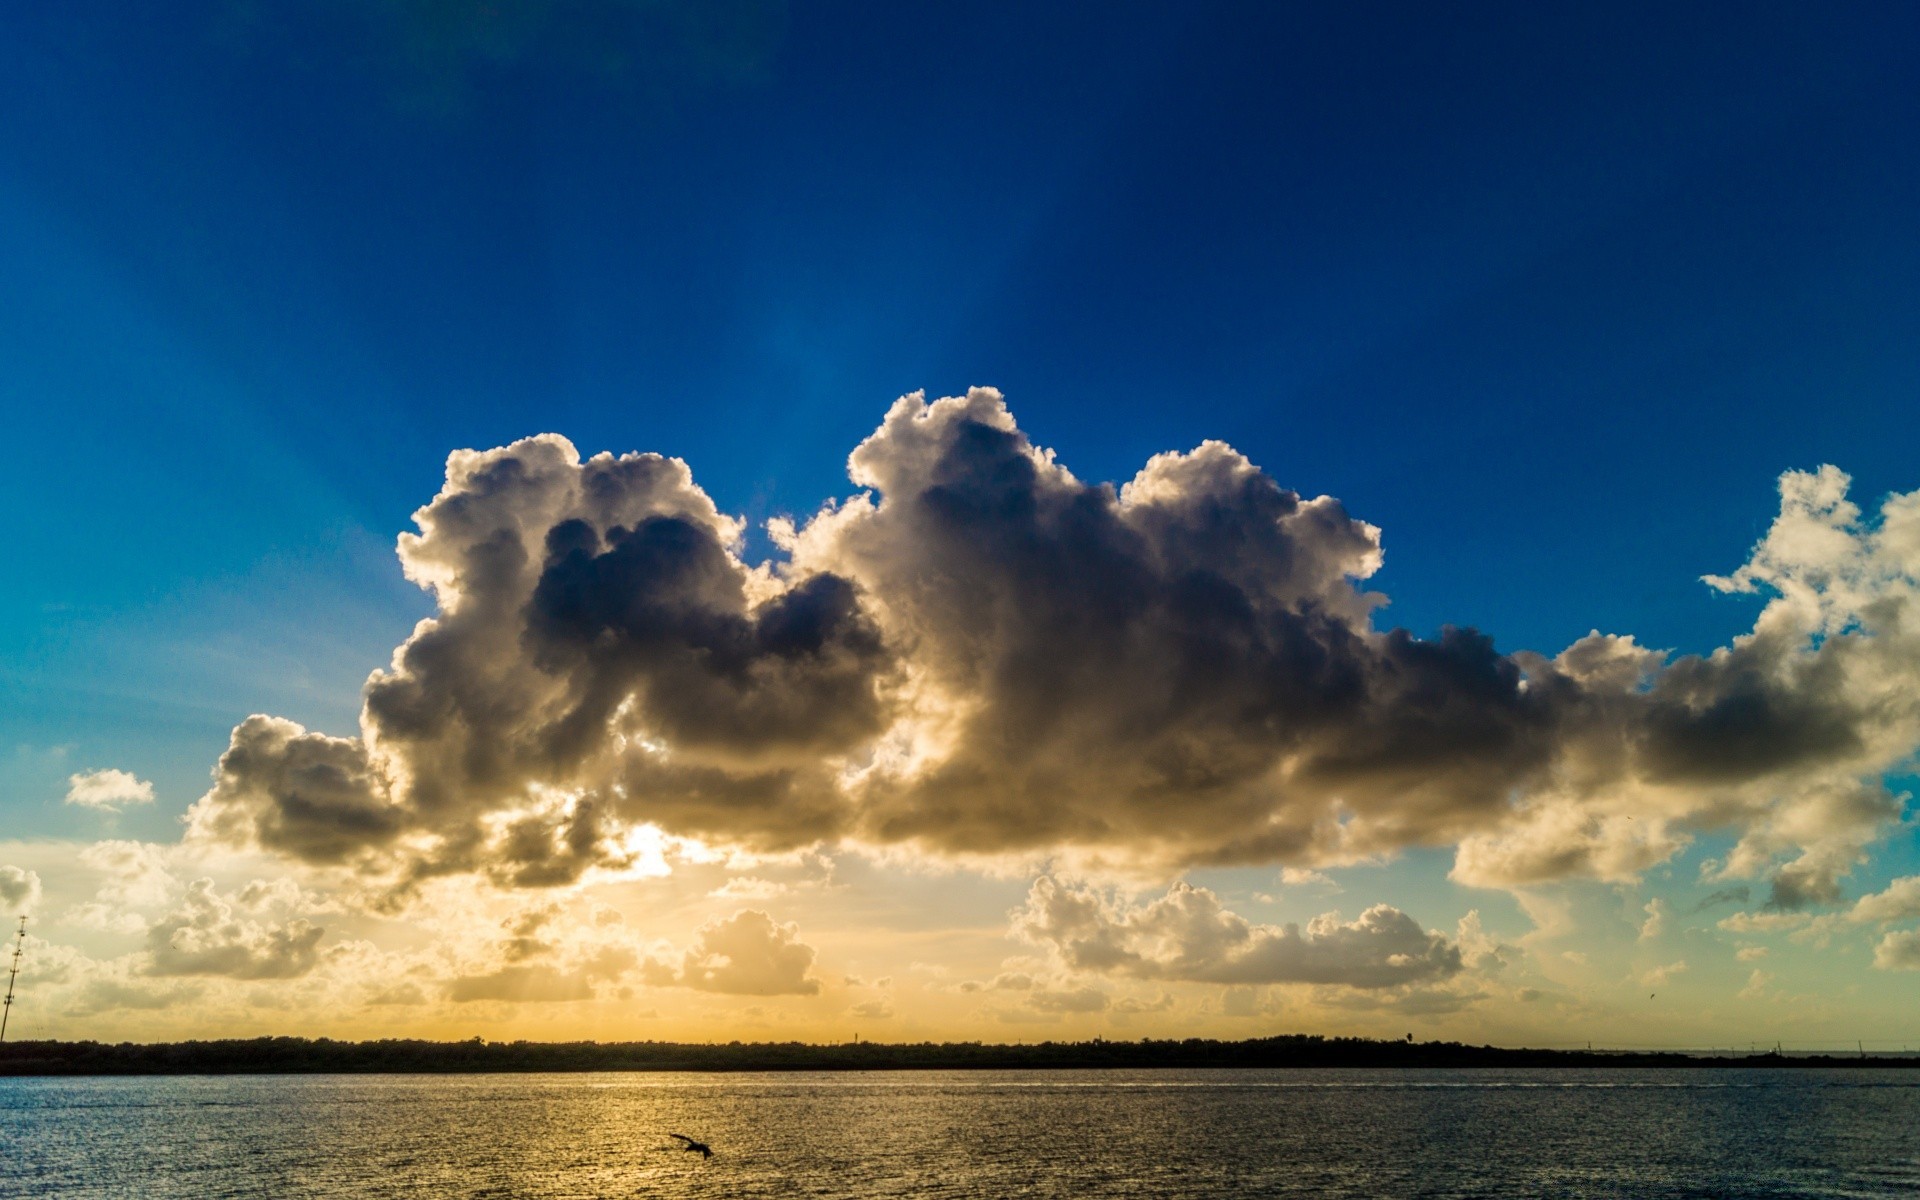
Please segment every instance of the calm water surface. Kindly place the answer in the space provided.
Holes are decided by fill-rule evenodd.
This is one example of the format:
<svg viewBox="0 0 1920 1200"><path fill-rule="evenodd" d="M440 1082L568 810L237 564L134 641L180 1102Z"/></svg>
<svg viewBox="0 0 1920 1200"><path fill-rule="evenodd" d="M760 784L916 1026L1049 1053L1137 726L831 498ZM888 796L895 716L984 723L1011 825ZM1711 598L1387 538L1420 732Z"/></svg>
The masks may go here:
<svg viewBox="0 0 1920 1200"><path fill-rule="evenodd" d="M0 1080L0 1197L792 1197L1872 1197L1920 1195L1920 1075L1899 1071L1475 1071L894 1072L850 1074L663 1074L249 1077ZM715 1146L713 1160L678 1151L667 1132L686 1132Z"/></svg>

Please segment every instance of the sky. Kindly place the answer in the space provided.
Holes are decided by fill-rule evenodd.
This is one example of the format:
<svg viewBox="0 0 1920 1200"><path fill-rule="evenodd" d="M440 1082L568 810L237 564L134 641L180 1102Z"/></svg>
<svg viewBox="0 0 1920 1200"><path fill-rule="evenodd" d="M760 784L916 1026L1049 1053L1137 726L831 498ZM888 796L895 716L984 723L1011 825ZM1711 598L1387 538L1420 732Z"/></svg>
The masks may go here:
<svg viewBox="0 0 1920 1200"><path fill-rule="evenodd" d="M17 1035L145 1039L237 1035L876 1040L1367 1034L1537 1045L1920 1046L1920 848L1911 796L1920 730L1920 162L1910 5L917 4L648 0L208 0L153 7L77 0L0 24L0 404L15 446L0 484L0 910L29 917Z"/></svg>

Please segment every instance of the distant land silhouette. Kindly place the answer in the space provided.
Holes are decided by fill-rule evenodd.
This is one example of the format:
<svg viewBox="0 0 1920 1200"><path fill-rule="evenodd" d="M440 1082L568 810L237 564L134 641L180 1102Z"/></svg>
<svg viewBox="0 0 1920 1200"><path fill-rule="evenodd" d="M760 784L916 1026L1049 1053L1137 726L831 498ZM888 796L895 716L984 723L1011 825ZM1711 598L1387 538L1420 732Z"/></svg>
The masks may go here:
<svg viewBox="0 0 1920 1200"><path fill-rule="evenodd" d="M1290 1035L1234 1041L1204 1039L993 1044L975 1042L810 1044L806 1043L532 1042L381 1040L359 1042L283 1037L145 1044L49 1041L0 1043L0 1076L53 1075L574 1072L591 1071L817 1071L929 1069L1640 1067L1920 1067L1920 1056L1557 1050Z"/></svg>

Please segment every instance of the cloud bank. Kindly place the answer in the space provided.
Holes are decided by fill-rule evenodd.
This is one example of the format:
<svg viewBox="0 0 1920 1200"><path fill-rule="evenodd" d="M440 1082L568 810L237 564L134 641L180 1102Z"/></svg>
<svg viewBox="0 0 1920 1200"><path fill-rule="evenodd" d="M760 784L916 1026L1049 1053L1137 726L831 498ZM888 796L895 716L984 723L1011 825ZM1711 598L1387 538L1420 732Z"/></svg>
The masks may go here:
<svg viewBox="0 0 1920 1200"><path fill-rule="evenodd" d="M1013 915L1014 935L1053 951L1068 970L1157 980L1239 984L1305 983L1381 988L1443 980L1463 970L1461 946L1422 928L1413 918L1390 906L1375 905L1350 924L1333 912L1317 917L1305 927L1256 925L1225 909L1212 891L1177 882L1164 897L1136 908L1095 892L1044 877L1034 883L1024 906Z"/></svg>
<svg viewBox="0 0 1920 1200"><path fill-rule="evenodd" d="M359 734L336 738L266 715L243 721L190 819L193 838L263 847L309 863L347 865L405 887L432 874L480 872L507 886L545 886L631 865L635 829L767 852L838 840L953 855L1070 851L1164 867L1238 863L1335 864L1419 845L1455 845L1457 881L1508 888L1574 876L1629 879L1711 830L1736 835L1717 877L1768 879L1776 909L1835 900L1841 880L1902 812L1880 780L1920 745L1920 493L1892 496L1867 520L1834 467L1782 476L1780 514L1747 563L1710 586L1770 597L1752 632L1708 655L1676 658L1597 631L1556 655L1500 651L1485 633L1452 627L1429 639L1375 625L1381 534L1334 499L1297 496L1221 442L1156 456L1124 486L1083 482L1021 433L997 391L934 400L904 396L848 460L858 494L801 520L770 523L781 560L747 564L738 521L720 512L682 461L646 454L587 458L554 434L450 456L446 484L399 542L401 565L438 608L367 682Z"/></svg>

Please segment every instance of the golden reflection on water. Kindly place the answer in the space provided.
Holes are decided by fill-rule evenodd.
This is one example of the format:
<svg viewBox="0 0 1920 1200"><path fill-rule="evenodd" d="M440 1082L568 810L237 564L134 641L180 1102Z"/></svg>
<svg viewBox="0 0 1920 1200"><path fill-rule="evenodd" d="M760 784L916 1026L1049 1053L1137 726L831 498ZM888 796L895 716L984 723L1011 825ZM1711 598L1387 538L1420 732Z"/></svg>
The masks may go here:
<svg viewBox="0 0 1920 1200"><path fill-rule="evenodd" d="M365 1076L0 1080L1 1197L745 1197L1696 1196L1892 1196L1920 1191L1920 1072L1696 1071L893 1072L860 1074ZM713 1159L684 1151L671 1132L711 1143Z"/></svg>

